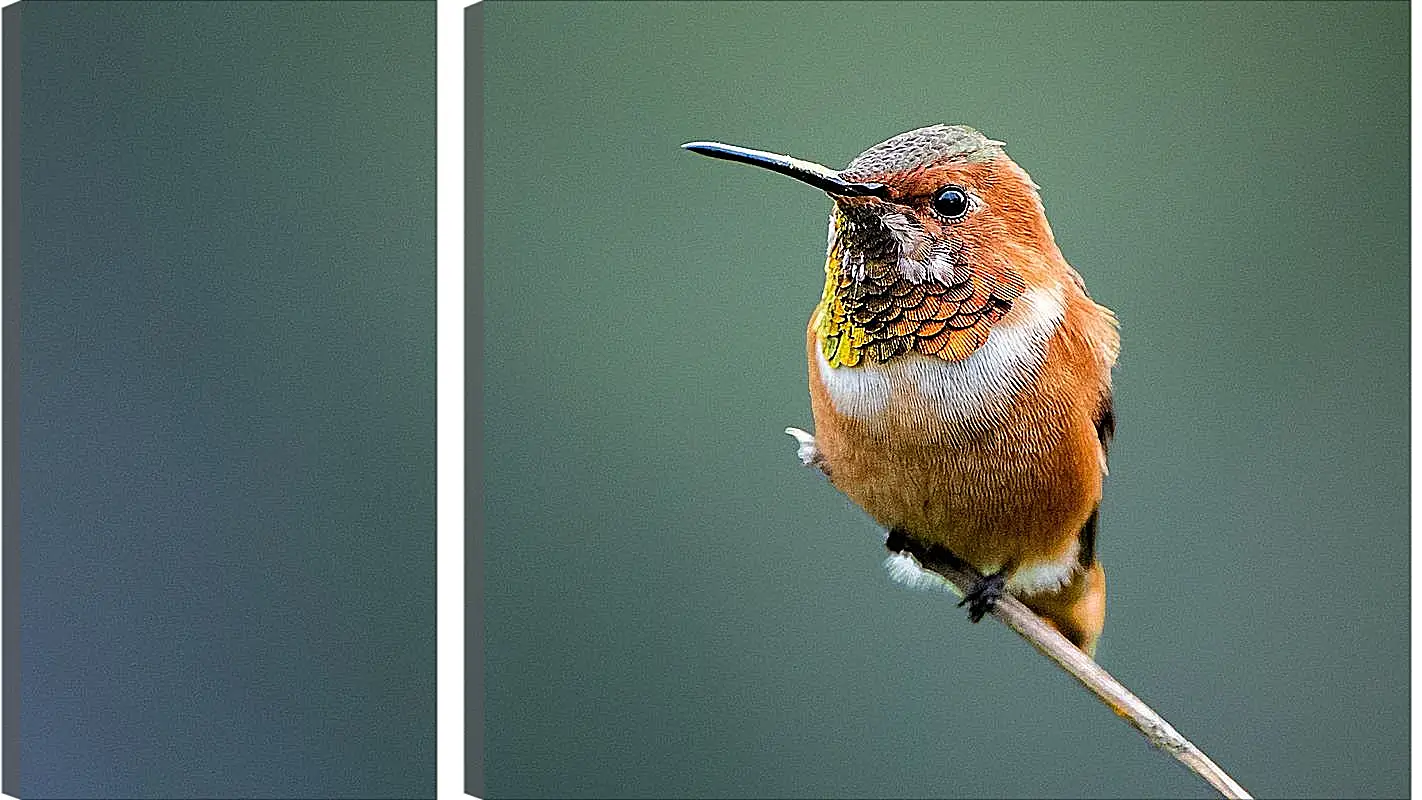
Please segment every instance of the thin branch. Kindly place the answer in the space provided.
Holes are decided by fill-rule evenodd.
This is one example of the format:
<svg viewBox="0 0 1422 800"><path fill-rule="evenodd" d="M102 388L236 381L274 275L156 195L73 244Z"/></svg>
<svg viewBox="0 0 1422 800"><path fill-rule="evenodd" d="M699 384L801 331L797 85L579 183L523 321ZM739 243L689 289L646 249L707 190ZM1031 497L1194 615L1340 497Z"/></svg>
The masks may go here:
<svg viewBox="0 0 1422 800"><path fill-rule="evenodd" d="M1199 749L1133 693L1014 596L1005 593L991 613L1078 681L1146 737L1151 744L1169 754L1207 782L1224 797L1252 800L1252 796ZM982 576L971 566L942 549L930 549L907 539L904 551L913 557L921 567L938 575L955 587L959 595L964 595ZM816 445L815 437L802 429L792 427L785 430L798 442L797 455L803 464L829 475Z"/></svg>
<svg viewBox="0 0 1422 800"><path fill-rule="evenodd" d="M1092 659L1080 650L1015 597L1004 595L991 613L1077 680L1145 736L1152 745L1168 753L1207 782L1225 798L1251 798L1247 791L1164 719ZM981 576L971 567L943 550L928 550L910 541L906 550L924 568L944 578L964 593Z"/></svg>
<svg viewBox="0 0 1422 800"><path fill-rule="evenodd" d="M1092 659L1029 608L1010 594L1003 594L992 614L1072 676L1145 737L1148 741L1171 755L1193 773L1201 777L1223 796L1232 799L1254 800L1246 790L1160 715ZM963 596L983 575L962 560L940 548L926 548L912 540L905 540L904 549L920 566L946 580ZM798 428L785 428L800 446L795 454L805 466L814 467L829 476L813 435Z"/></svg>

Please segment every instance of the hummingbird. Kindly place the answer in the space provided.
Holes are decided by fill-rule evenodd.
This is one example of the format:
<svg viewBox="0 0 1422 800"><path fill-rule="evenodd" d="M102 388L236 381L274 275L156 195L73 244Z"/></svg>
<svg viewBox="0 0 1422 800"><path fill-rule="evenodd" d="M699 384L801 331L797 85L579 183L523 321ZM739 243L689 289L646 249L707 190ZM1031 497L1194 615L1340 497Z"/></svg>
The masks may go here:
<svg viewBox="0 0 1422 800"><path fill-rule="evenodd" d="M831 200L824 287L805 332L813 433L788 429L800 442L799 455L886 529L889 550L939 549L974 567L982 576L963 596L971 621L978 622L1007 593L1015 595L1088 655L1094 655L1105 617L1105 575L1096 553L1099 509L1115 423L1110 376L1119 352L1118 322L1112 311L1090 299L1082 277L1060 254L1035 183L1006 153L1004 144L964 125L934 125L899 134L865 150L841 170L780 154L703 140L682 145L692 152L769 169L822 190Z"/></svg>

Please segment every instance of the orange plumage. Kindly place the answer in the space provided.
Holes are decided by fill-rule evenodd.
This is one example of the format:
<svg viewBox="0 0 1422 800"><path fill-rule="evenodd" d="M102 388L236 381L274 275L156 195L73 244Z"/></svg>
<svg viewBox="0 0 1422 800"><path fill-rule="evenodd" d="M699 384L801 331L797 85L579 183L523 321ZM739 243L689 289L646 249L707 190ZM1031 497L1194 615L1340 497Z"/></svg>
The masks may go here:
<svg viewBox="0 0 1422 800"><path fill-rule="evenodd" d="M1088 298L1081 278L1060 255L1033 182L995 142L966 127L934 126L899 135L867 150L840 172L786 157L704 142L687 146L698 152L767 167L816 185L834 198L825 289L808 327L809 384L815 427L813 441L801 449L839 488L889 530L924 545L945 548L989 577L970 593L975 620L1004 588L1023 599L1083 650L1093 652L1104 622L1104 574L1095 556L1095 536L1109 441L1114 426L1109 379L1119 346L1114 315Z"/></svg>

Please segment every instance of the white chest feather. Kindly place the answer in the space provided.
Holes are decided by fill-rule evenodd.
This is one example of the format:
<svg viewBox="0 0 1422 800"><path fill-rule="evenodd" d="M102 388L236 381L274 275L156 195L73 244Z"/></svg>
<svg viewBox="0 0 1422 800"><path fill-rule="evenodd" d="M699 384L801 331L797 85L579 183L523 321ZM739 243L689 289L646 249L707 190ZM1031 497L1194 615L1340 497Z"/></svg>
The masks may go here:
<svg viewBox="0 0 1422 800"><path fill-rule="evenodd" d="M817 352L819 375L837 412L870 424L887 413L897 403L913 404L916 412L930 414L957 427L980 425L1004 412L1015 397L1035 380L1045 357L1047 342L1063 320L1065 303L1061 286L1030 290L1018 300L1012 312L995 325L985 343L965 359L955 362L913 353L882 363L863 362L860 366L832 368Z"/></svg>

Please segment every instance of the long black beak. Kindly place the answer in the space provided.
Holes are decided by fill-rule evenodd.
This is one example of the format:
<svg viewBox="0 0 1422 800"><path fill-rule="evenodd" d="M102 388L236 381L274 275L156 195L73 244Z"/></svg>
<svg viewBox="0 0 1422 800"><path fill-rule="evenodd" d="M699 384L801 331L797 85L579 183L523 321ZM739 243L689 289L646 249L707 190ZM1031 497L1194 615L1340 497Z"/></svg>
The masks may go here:
<svg viewBox="0 0 1422 800"><path fill-rule="evenodd" d="M691 142L681 145L686 149L706 156L758 166L796 179L815 187L833 196L851 197L868 196L888 198L888 188L880 183L847 181L836 171L822 165L783 155L715 142Z"/></svg>

